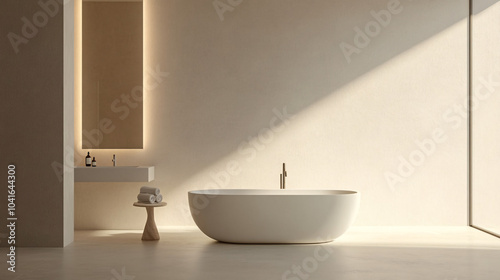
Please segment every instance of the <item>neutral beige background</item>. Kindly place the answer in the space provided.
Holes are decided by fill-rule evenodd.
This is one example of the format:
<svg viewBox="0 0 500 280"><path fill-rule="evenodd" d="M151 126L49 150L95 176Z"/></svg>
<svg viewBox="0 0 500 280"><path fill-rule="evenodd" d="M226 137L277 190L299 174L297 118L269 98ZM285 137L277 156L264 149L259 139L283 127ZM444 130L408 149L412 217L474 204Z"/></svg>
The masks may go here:
<svg viewBox="0 0 500 280"><path fill-rule="evenodd" d="M156 165L155 181L147 184L161 189L168 206L159 210L155 218L159 226L193 224L187 204L188 190L219 187L236 188L278 188L282 161L288 165L287 187L293 189L350 189L361 191L361 206L356 225L467 225L467 132L465 119L456 127L442 116L457 104L464 104L467 97L467 28L468 0L401 1L402 10L348 63L339 46L343 42L353 44L356 26L362 28L374 20L370 12L385 9L390 1L273 0L243 1L219 17L211 1L145 0L145 67L169 72L169 76L145 94L145 149L137 151L109 150L90 151L102 165L111 165L112 154L116 152L119 165ZM144 213L131 206L141 185L133 183L76 183L75 205L76 229L104 228L125 229L144 227ZM419 150L416 142L431 138L436 128L442 135L434 151L402 182L391 188L384 177L387 172L398 173L399 157L407 158ZM295 117L279 131L269 134L270 121L276 117L272 109L285 109ZM76 142L77 165L83 165L82 157L87 153ZM234 161L240 167L233 175L223 173ZM76 129L76 139L81 139L81 132Z"/></svg>
<svg viewBox="0 0 500 280"><path fill-rule="evenodd" d="M477 104L472 114L472 146L473 156L472 165L473 169L472 178L473 197L472 212L473 224L483 228L500 234L500 154L500 71L500 35L498 31L500 26L500 3L491 4L497 1L476 0L473 22L473 80L473 90ZM493 83L486 83L482 81L493 81Z"/></svg>
<svg viewBox="0 0 500 280"><path fill-rule="evenodd" d="M38 27L36 34L32 33L27 43L19 45L19 53L15 52L6 36L11 32L21 35L24 24L22 17L33 23L33 14L43 11L36 0L8 0L2 2L0 13L0 33L4 35L0 41L0 89L2 100L0 104L0 169L2 173L4 190L0 200L1 220L5 222L7 217L7 165L16 164L16 217L18 218L16 230L16 246L54 246L59 247L71 243L73 239L73 141L74 122L73 117L73 47L69 45L65 48L64 41L73 42L74 29L70 27L67 31L63 27L64 23L73 22L73 10L71 1L67 1L66 11L60 5L57 13L47 18L46 24ZM3 225L0 229L0 246L7 246L7 227Z"/></svg>

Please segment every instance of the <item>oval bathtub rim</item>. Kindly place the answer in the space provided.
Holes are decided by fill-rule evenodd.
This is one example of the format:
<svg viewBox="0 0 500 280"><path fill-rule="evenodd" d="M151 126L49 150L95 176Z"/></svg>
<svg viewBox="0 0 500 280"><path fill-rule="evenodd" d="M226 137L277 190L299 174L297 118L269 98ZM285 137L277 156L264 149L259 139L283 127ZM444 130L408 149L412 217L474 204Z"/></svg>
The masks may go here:
<svg viewBox="0 0 500 280"><path fill-rule="evenodd" d="M188 194L197 195L218 196L216 195L225 196L294 196L298 195L309 196L329 196L360 195L359 191L335 189L278 189L207 189L203 190L196 190L188 191Z"/></svg>

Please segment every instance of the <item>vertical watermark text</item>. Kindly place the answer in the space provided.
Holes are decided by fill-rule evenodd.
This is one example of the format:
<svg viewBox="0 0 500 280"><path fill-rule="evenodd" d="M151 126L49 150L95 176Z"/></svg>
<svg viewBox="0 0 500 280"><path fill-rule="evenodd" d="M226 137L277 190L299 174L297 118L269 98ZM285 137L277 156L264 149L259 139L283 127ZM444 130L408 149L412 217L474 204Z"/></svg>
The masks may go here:
<svg viewBox="0 0 500 280"><path fill-rule="evenodd" d="M8 231L8 241L7 241L10 246L8 249L7 259L8 267L8 271L15 272L16 264L16 224L17 220L16 215L16 184L15 186L16 178L16 165L9 165L8 167L7 176L8 196L7 198L8 202L7 206L8 206L7 212L8 211L7 225Z"/></svg>

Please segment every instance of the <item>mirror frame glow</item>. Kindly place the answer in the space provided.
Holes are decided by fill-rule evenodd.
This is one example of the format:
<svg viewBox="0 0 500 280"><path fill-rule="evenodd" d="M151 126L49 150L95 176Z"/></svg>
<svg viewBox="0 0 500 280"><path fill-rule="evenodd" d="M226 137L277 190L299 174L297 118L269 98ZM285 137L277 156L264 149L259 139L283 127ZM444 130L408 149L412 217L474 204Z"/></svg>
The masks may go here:
<svg viewBox="0 0 500 280"><path fill-rule="evenodd" d="M143 149L144 145L143 78L143 53L144 49L143 38L143 2L139 0L135 1L108 1L84 0L82 4L82 149Z"/></svg>

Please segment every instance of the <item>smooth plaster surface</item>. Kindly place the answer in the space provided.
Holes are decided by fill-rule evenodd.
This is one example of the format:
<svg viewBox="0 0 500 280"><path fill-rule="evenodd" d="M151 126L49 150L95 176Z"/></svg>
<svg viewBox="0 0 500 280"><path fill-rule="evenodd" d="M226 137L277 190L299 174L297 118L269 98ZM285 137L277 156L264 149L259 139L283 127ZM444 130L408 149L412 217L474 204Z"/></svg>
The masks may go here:
<svg viewBox="0 0 500 280"><path fill-rule="evenodd" d="M0 103L0 167L4 178L3 185L7 186L7 166L13 163L16 167L16 215L18 219L16 229L16 246L62 246L72 241L73 225L73 200L71 195L73 190L73 138L71 134L74 129L73 110L72 72L73 66L71 61L73 48L69 45L69 52L64 43L66 39L73 40L73 28L65 34L64 23L67 15L72 22L72 11L68 14L59 4L48 14L36 0L19 1L15 0L2 1L0 13L0 33L3 34L0 43L0 81L2 101ZM5 222L7 217L7 188L0 198L1 220ZM3 225L0 229L0 246L7 246L7 227ZM15 34L24 38L21 43L11 44L8 34Z"/></svg>

